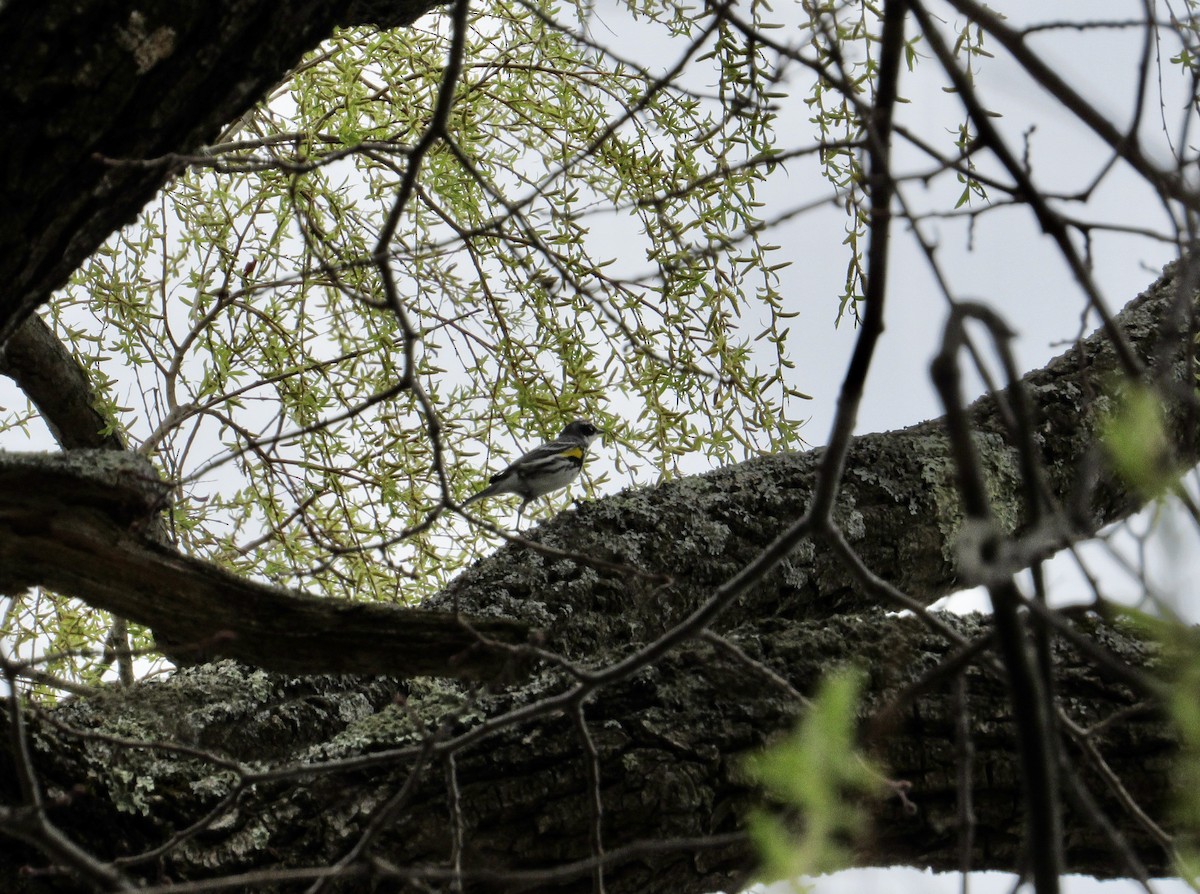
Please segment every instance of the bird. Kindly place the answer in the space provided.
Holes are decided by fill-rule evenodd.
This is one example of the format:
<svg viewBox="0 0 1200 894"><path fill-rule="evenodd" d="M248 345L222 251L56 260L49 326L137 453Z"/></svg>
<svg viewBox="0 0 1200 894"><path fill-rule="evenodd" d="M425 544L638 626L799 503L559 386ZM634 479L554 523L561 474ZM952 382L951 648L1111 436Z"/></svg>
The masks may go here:
<svg viewBox="0 0 1200 894"><path fill-rule="evenodd" d="M579 475L589 447L601 434L601 430L589 420L577 419L567 425L558 437L537 447L520 457L503 470L490 477L490 484L464 501L463 508L483 498L504 494L516 494L522 499L517 522L519 530L523 513L528 503L553 491L567 486Z"/></svg>

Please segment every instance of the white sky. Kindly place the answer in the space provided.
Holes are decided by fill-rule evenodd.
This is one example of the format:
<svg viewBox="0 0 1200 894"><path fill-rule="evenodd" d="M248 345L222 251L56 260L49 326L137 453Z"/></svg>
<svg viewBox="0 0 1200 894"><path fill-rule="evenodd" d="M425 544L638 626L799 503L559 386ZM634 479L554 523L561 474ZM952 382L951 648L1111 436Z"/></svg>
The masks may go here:
<svg viewBox="0 0 1200 894"><path fill-rule="evenodd" d="M1014 346L1023 370L1042 366L1080 331L1080 294L1048 238L1038 235L1028 210L983 218L975 232L975 250L968 252L963 228L939 224L944 261L960 294L984 300L998 308L1020 336ZM859 420L858 432L878 431L906 426L942 413L928 376L928 365L940 338L947 309L910 241L902 237L893 242L887 327L876 356ZM1010 137L1036 124L1032 157L1037 181L1064 192L1082 187L1108 155L1012 67L997 48L997 58L984 61L976 84L990 107L1003 113L998 125ZM1138 48L1136 38L1111 32L1076 34L1067 32L1043 41L1039 47L1075 87L1123 123L1122 109L1128 108ZM813 395L808 440L823 444L830 427L841 378L856 336L852 327L830 328L834 305L828 298L807 303L794 350L810 374L801 387ZM1152 283L1162 265L1174 255L1171 248L1145 239L1104 237L1095 256L1096 279L1114 310ZM1196 588L1200 567L1194 526L1178 523L1151 547L1151 567L1164 570L1163 591L1186 616L1200 618ZM963 890L960 876L900 869L850 871L814 881L815 894L886 891L893 894L949 894ZM1095 197L1085 214L1162 228L1164 217L1143 189L1126 176L1118 176ZM1141 15L1140 3L1093 0L1049 4L1017 1L991 5L1016 21L1049 15L1059 18L1134 18ZM798 294L835 296L842 270L822 269L815 263L787 271ZM1073 593L1086 593L1070 559L1062 556L1047 566L1051 592L1068 601ZM1113 594L1136 598L1142 587L1104 559L1101 547L1086 550ZM925 98L944 109L930 59L902 82L902 95ZM1065 879L1064 891L1074 894L1122 894L1143 889L1130 881L1101 882L1078 876ZM972 874L969 890L975 894L1006 894L1016 879L1004 873ZM986 608L986 598L976 593L953 599L956 609ZM1181 881L1163 881L1154 886L1161 893L1190 890ZM938 113L916 109L917 101L907 110L928 116L928 127L940 127ZM803 238L819 246L820 226L805 229ZM811 253L814 261L828 255L819 247ZM1173 115L1178 119L1181 97L1176 93ZM1120 539L1133 556L1132 537ZM1142 518L1135 527L1146 528L1149 520Z"/></svg>
<svg viewBox="0 0 1200 894"><path fill-rule="evenodd" d="M1049 239L1040 235L1028 210L986 215L978 222L970 248L965 224L941 222L930 226L956 293L993 303L1020 335L1014 347L1023 370L1042 365L1080 332L1081 295ZM839 388L857 333L851 324L833 325L844 276L842 215L837 212L805 216L776 231L771 241L785 243L792 266L785 271L782 291L799 317L793 322L789 354L798 366L796 385L814 397L801 409L811 417L804 436L814 445L826 441ZM858 426L859 433L897 428L942 415L927 373L946 315L945 305L911 239L899 231L893 241L887 328L874 362ZM1047 100L995 48L998 57L981 61L977 85L990 106L1001 113L1000 130L1016 139L1034 125L1032 158L1036 180L1061 192L1083 187L1109 154ZM1138 48L1137 37L1113 31L1057 32L1035 44L1073 85L1120 121L1130 101ZM1147 286L1173 253L1169 246L1130 236L1101 236L1095 244L1095 277L1114 310ZM901 120L929 135L952 128L962 117L953 98L942 92L934 61L927 57L914 75L905 75L900 91L914 102L900 109ZM895 894L961 891L958 876L936 876L911 870L891 870L883 877L877 871L846 873L814 883L817 893L886 890ZM1079 214L1164 229L1164 216L1132 178L1117 173ZM995 5L1015 22L1051 13L1060 18L1117 19L1141 17L1143 5L1135 0L1065 0L1050 4L1033 0L1011 0ZM1172 574L1163 586L1192 617L1200 617L1195 590L1200 571L1194 531L1180 525L1156 563ZM592 32L602 42L618 32L623 55L673 61L677 54L653 42L642 42L646 28L628 28L610 0L598 4ZM1129 883L1100 884L1072 877L1064 889L1072 894L1116 894L1141 889ZM972 877L971 891L981 894L1011 891L1012 877L989 874ZM774 198L780 207L801 201L810 185L802 165L794 165L795 195L782 188ZM1066 561L1051 563L1050 578L1058 593L1078 591ZM1112 569L1104 575L1116 592L1138 592ZM1149 115L1147 139L1161 139L1156 110ZM802 123L808 114L797 97L790 112ZM1170 113L1178 118L1184 97L1175 90ZM14 400L6 380L0 387L0 405ZM801 97L805 91L798 68L791 86ZM774 5L781 18L787 17L788 2ZM1186 889L1177 883L1158 888L1163 892ZM22 449L51 447L40 439ZM619 490L625 483L613 477L610 490ZM945 202L945 195L929 195L930 203ZM700 457L690 471L707 468Z"/></svg>
<svg viewBox="0 0 1200 894"><path fill-rule="evenodd" d="M839 873L835 876L822 876L810 882L812 894L873 894L880 891L889 894L963 894L962 876L951 873L937 873L909 868L853 870ZM1089 877L1075 875L1063 877L1061 891L1065 894L1144 894L1145 889L1139 884L1128 880L1097 880ZM970 874L968 894L1014 894L1015 876L1006 873L981 872ZM1151 886L1155 894L1180 894L1192 890L1178 880L1155 880ZM802 890L786 883L758 889L764 894L790 894ZM1032 894L1033 886L1026 884L1020 888L1021 894Z"/></svg>

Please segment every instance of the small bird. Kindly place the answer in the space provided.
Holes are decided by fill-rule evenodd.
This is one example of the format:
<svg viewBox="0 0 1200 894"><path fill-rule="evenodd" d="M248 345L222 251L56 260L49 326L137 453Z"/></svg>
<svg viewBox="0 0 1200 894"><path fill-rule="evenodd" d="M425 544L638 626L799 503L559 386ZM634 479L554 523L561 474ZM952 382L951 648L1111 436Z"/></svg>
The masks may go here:
<svg viewBox="0 0 1200 894"><path fill-rule="evenodd" d="M525 506L533 500L568 485L579 475L589 447L601 433L600 429L588 420L577 419L566 426L557 438L526 453L502 471L492 476L489 485L466 500L462 505L467 506L480 499L502 494L517 494L523 499L518 512L518 530Z"/></svg>

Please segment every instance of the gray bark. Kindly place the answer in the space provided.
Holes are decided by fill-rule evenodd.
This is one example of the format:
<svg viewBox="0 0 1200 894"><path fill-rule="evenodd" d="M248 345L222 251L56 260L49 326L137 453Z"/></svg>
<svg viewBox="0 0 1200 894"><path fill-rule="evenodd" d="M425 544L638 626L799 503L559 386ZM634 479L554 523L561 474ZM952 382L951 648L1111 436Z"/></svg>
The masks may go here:
<svg viewBox="0 0 1200 894"><path fill-rule="evenodd" d="M182 755L135 749L60 731L33 717L37 771L47 788L68 793L49 815L86 848L108 858L143 853L193 822L207 829L158 860L124 868L134 877L183 879L336 863L363 836L371 817L414 776L420 780L397 816L373 840L368 852L387 864L352 863L344 890L361 890L364 875L426 878L440 891L451 863L455 830L448 805L447 754L454 752L463 868L470 890L519 890L527 880L535 890L590 891L590 798L585 745L571 718L545 714L460 746L488 720L527 707L565 687L551 672L520 688L474 697L443 684L283 677L222 664L183 671L173 679L61 707L50 716L80 731L113 731L135 740L179 740L243 763L246 788L234 799L237 775ZM596 695L583 709L599 759L605 851L615 856L605 873L608 891L667 892L735 890L753 861L752 849L736 832L753 797L740 777L738 759L787 726L801 709L792 692L710 644L694 643ZM908 783L912 814L895 798L874 804L874 833L858 853L861 864L958 867L955 703L943 684L904 704L867 742L896 780ZM869 712L879 711L920 673L945 657L949 646L916 623L878 613L730 630L726 639L807 694L828 668L851 661L870 670ZM971 866L1012 871L1020 865L1021 819L1019 785L1006 688L995 674L972 668L967 702L976 750L972 773L976 820ZM1148 709L1110 727L1094 741L1146 812L1161 818L1169 786L1166 771L1172 742L1160 718ZM1138 703L1131 692L1064 647L1059 651L1060 695L1074 719L1087 725ZM1076 812L1067 813L1069 869L1104 876L1124 872L1104 835ZM1097 784L1100 798L1152 873L1168 871L1163 853L1146 832L1116 813L1116 796ZM21 876L20 866L45 862L26 847L1 848L5 890L42 888ZM1148 650L1120 631L1086 620L1081 627L1144 668ZM278 766L311 770L301 778L254 777L254 769ZM552 885L531 874L582 862L574 873ZM965 618L953 625L968 637L987 636L985 621ZM1084 777L1094 784L1097 771L1081 760ZM231 798L225 809L210 815L223 797Z"/></svg>
<svg viewBox="0 0 1200 894"><path fill-rule="evenodd" d="M407 24L438 4L432 0L365 2L314 0L280 3L221 0L201 4L156 0L131 6L91 0L63 4L14 0L0 7L0 141L4 147L4 211L0 222L0 346L113 231L130 222L180 164L171 156L196 152L254 103L336 25L373 23L385 27Z"/></svg>
<svg viewBox="0 0 1200 894"><path fill-rule="evenodd" d="M824 671L854 660L870 673L865 740L911 789L912 815L896 800L877 802L875 833L859 854L863 863L957 867L955 702L940 679L906 695L905 686L957 648L944 634L882 613L889 583L925 605L961 584L956 541L961 518L946 441L936 422L856 440L836 513L840 531L880 581L853 572L825 539L806 542L712 623L719 639L688 642L588 692L578 724L570 674L553 662L537 665L523 682L480 691L447 681L274 675L222 662L46 711L7 713L0 819L0 887L12 891L113 887L115 875L149 883L329 866L364 841L363 853L338 870L345 890L361 890L370 875L386 890L420 878L440 890L457 864L471 890L592 890L593 815L599 801L607 891L684 892L734 887L754 858L739 826L752 795L738 770L738 759L788 726ZM115 228L129 221L175 168L170 154L194 152L246 108L337 23L410 21L429 4L216 2L204 4L10 3L0 6L0 109L8 206L0 221L0 342L20 331L28 317ZM804 511L821 454L816 452L768 457L657 488L625 492L563 514L533 534L542 545L601 559L600 563L510 546L464 575L432 605L539 631L543 648L589 668L609 667L692 612ZM208 598L210 631L233 630L240 583L164 548L146 533L156 490L145 478L102 479L28 457L2 463L11 486L0 492L0 577L8 585L48 582L121 613L169 613L176 586L189 582ZM1125 516L1141 502L1096 462L1099 394L1116 364L1108 345L1095 338L1026 379L1038 415L1038 451L1049 491L1069 510L1054 535L1025 531L1017 456L992 400L978 403L971 415L1003 531L1043 548ZM1064 751L1150 872L1168 868L1162 845L1117 802L1127 794L1162 823L1172 737L1125 675L1059 642L1057 694L1065 715L1084 725L1121 715L1093 738L1127 792L1097 781L1099 767L1068 742ZM977 819L971 866L1018 868L1021 802L1004 681L986 658L966 669L975 753L971 774ZM1167 385L1177 460L1197 462L1190 359L1166 351L1181 344L1173 273L1121 316L1129 341ZM336 643L319 638L328 616L305 602L281 630L263 612L234 639L239 657L269 664L299 638L314 646L295 671L353 667L372 636L371 623ZM1078 810L1068 813L1066 851L1070 869L1112 876L1130 871L1100 830ZM1154 670L1154 652L1127 631L1081 617L1074 630L1139 672ZM96 422L86 398L47 410L56 428L93 446ZM6 373L37 377L38 363L9 349ZM987 636L985 621L951 623L967 639ZM46 799L45 810L29 810L29 779ZM38 475L39 489L18 485L22 474ZM43 875L46 864L69 867L64 875Z"/></svg>
<svg viewBox="0 0 1200 894"><path fill-rule="evenodd" d="M121 866L135 878L196 878L245 871L329 865L367 834L375 862L355 860L345 889L376 879L422 877L439 888L460 840L457 865L479 890L515 890L523 879L539 890L592 890L586 865L551 885L541 874L593 854L587 742L576 721L571 676L550 662L523 683L484 693L445 682L278 677L219 664L31 717L37 778L66 801L50 815L89 850L109 859L143 853L194 822L206 828L148 865ZM857 579L818 541L798 550L711 626L723 640L690 642L589 692L582 709L597 758L607 891L700 891L733 887L753 862L752 849L737 831L750 799L738 760L787 727L824 672L851 661L868 670L867 743L911 790L912 816L897 799L875 803L875 834L859 853L863 863L957 867L954 674L901 698L906 686L958 647L938 631L882 613L881 590ZM815 474L818 451L764 458L658 488L624 492L565 513L535 531L533 539L639 570L622 573L511 546L464 574L435 604L516 619L540 629L543 647L585 667L608 667L682 618L802 511ZM840 525L868 565L923 603L956 586L953 539L958 520L944 442L932 423L863 438L853 446L839 513ZM1171 735L1121 664L1143 673L1153 669L1154 651L1128 632L1085 617L1075 624L1076 635L1115 655L1110 667L1060 641L1056 686L1064 714L1083 727L1129 711L1092 740L1144 812L1164 823ZM1010 870L1020 867L1021 801L1005 684L985 654L967 673L975 756L971 769L977 821L970 865ZM1069 504L1094 446L1095 401L1084 397L1113 361L1098 337L1027 378L1041 420L1039 448L1058 499ZM986 399L973 408L999 515L1022 531L1010 449L989 425L996 408ZM1102 767L1079 758L1079 774L1150 872L1169 871L1162 844L1118 807L1118 794L1096 780ZM1110 876L1129 871L1092 820L1068 811L1066 853L1070 869ZM1138 352L1150 357L1159 332L1150 323L1173 307L1175 281L1170 274L1122 315ZM1137 502L1098 467L1085 493L1089 525L1118 519ZM79 730L111 731L134 741L183 741L239 763L214 767L194 757L87 739ZM370 817L411 780L401 809L369 835ZM988 636L986 621L946 621L969 640ZM9 850L9 867L40 861L24 844ZM1158 365L1182 384L1188 368L1181 362ZM450 820L452 791L458 791L457 821ZM446 782L452 758L457 783Z"/></svg>

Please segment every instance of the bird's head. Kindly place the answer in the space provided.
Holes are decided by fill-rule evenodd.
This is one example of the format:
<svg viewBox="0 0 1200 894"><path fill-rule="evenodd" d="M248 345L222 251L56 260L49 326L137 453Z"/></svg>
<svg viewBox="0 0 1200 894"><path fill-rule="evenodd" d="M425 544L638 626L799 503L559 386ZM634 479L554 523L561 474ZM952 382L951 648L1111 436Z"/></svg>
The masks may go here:
<svg viewBox="0 0 1200 894"><path fill-rule="evenodd" d="M562 438L577 438L585 440L589 446L602 434L601 430L589 420L577 419L567 425L563 430L560 436Z"/></svg>

